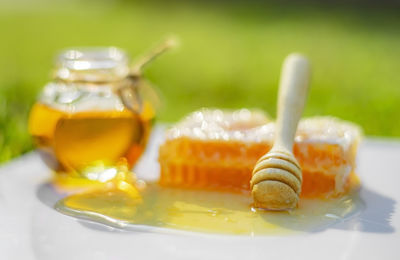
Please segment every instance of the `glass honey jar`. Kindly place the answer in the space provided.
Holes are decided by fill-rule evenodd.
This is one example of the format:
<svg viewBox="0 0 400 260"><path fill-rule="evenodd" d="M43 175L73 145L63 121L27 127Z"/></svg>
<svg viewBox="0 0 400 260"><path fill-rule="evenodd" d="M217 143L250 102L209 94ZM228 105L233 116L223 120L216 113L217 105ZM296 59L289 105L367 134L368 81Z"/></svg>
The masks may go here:
<svg viewBox="0 0 400 260"><path fill-rule="evenodd" d="M31 110L29 121L29 131L44 160L48 166L56 172L83 175L91 180L96 177L89 177L123 162L130 169L139 158L145 148L155 114L152 103L141 94L138 78L131 77L130 73L129 60L125 52L117 48L112 47L108 48L88 48L66 50L57 57L55 67L53 80L47 84L41 92L40 97Z"/></svg>

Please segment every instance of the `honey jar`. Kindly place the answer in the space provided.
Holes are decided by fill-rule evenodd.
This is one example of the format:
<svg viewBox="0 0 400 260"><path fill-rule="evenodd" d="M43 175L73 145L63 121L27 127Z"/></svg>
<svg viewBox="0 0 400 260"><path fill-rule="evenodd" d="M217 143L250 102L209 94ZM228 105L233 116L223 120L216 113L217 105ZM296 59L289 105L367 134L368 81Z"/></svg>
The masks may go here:
<svg viewBox="0 0 400 260"><path fill-rule="evenodd" d="M44 87L38 100L34 105L31 111L29 121L29 131L43 159L50 168L59 173L78 174L84 174L90 179L90 174L96 174L123 162L130 169L139 158L145 148L155 114L152 103L142 95L140 90L141 86L138 82L138 78L131 77L128 57L125 52L117 48L111 47L107 48L90 48L72 49L64 51L58 56L56 60L53 80Z"/></svg>

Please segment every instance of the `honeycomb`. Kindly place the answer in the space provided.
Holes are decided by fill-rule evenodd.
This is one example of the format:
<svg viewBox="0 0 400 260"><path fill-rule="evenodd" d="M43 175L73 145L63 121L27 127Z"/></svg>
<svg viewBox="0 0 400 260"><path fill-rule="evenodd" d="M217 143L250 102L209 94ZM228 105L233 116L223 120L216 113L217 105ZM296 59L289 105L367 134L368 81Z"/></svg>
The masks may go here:
<svg viewBox="0 0 400 260"><path fill-rule="evenodd" d="M254 166L258 159L272 148L275 124L260 111L243 110L231 111L205 109L194 112L166 131L166 140L159 150L159 159L161 170L160 185L167 186L196 189L205 189L241 192L246 192L250 190L249 184ZM301 197L334 197L346 193L354 183L358 182L355 172L356 153L361 134L360 129L354 124L331 117L315 117L301 120L295 138L294 153L302 169L303 179Z"/></svg>

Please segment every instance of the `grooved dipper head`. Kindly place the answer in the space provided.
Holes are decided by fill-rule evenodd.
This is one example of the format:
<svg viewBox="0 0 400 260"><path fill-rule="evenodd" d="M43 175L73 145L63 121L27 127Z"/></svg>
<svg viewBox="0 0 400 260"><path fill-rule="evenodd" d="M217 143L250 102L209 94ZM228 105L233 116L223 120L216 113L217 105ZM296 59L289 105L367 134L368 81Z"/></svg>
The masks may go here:
<svg viewBox="0 0 400 260"><path fill-rule="evenodd" d="M294 156L285 152L274 151L267 154L260 158L254 169L251 184L252 194L254 201L254 205L259 208L274 210L284 210L291 209L297 206L301 190L302 176L301 170Z"/></svg>

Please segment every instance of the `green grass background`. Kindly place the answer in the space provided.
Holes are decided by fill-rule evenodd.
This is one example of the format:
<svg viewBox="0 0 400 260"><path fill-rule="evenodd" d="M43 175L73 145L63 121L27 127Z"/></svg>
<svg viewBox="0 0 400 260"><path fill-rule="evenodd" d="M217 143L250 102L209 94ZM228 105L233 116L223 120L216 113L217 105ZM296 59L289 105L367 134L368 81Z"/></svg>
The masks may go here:
<svg viewBox="0 0 400 260"><path fill-rule="evenodd" d="M367 135L400 136L400 18L398 8L365 8L359 5L347 6L308 4L294 4L260 3L256 1L224 1L217 3L209 1L33 1L0 2L0 163L32 149L32 144L27 131L27 119L29 110L41 88L48 82L55 53L61 49L73 46L117 46L127 50L134 57L142 53L159 40L171 34L178 36L181 42L180 48L156 61L146 71L146 75L159 89L163 97L163 105L158 114L159 121L176 121L190 111L206 106L229 108L252 107L261 108L275 116L276 97L281 63L287 54L294 51L304 53L312 60L313 68L311 91L305 111L305 116L320 115L332 115L361 124Z"/></svg>

